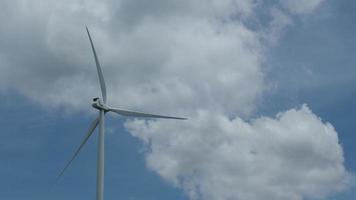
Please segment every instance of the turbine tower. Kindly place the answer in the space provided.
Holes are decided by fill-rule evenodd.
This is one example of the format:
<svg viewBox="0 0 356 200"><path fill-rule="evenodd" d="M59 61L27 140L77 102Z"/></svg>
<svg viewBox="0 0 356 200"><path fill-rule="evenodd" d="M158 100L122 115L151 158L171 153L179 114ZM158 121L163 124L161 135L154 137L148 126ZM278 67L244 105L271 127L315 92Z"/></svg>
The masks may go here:
<svg viewBox="0 0 356 200"><path fill-rule="evenodd" d="M95 61L102 95L102 101L99 97L93 98L92 108L93 107L99 111L99 115L91 124L86 134L77 148L73 155L66 164L62 171L60 173L57 179L58 180L76 157L87 141L93 133L99 123L98 147L97 160L97 177L96 200L104 200L104 158L105 154L104 150L105 142L104 143L105 137L104 127L105 121L105 114L109 112L113 112L122 116L129 117L134 117L157 118L172 119L185 120L186 118L168 116L152 114L133 111L116 108L107 105L107 98L105 82L99 61L91 36L87 27L86 26L86 31L88 35Z"/></svg>

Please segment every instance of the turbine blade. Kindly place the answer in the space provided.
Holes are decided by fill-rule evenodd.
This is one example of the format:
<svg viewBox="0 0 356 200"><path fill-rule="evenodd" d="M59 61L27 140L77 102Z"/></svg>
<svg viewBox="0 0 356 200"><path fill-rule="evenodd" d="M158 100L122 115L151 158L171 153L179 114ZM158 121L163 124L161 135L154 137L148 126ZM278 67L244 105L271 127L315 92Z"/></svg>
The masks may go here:
<svg viewBox="0 0 356 200"><path fill-rule="evenodd" d="M105 82L101 68L98 57L97 56L96 52L91 36L87 27L86 28L86 29L90 42L94 57L96 65L99 78L100 88L101 86L102 97L105 104L106 102L107 97L106 92L106 87Z"/></svg>
<svg viewBox="0 0 356 200"><path fill-rule="evenodd" d="M156 118L174 119L182 120L186 120L187 118L176 117L160 115L145 113L133 111L125 110L114 108L110 108L109 111L111 111L123 116L132 117L139 117Z"/></svg>
<svg viewBox="0 0 356 200"><path fill-rule="evenodd" d="M90 137L97 126L99 122L99 117L92 122L86 134L82 140L81 144L79 146L76 150L73 155L62 170L57 178L58 181L61 176L62 176L65 171L70 165L72 162L76 157L82 148L86 143L87 141Z"/></svg>

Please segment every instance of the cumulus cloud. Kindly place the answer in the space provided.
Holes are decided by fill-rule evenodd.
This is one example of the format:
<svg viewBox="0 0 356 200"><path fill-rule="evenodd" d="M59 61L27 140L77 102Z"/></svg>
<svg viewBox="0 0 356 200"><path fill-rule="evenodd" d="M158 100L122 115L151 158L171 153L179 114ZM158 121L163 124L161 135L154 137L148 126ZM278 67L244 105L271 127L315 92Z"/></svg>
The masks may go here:
<svg viewBox="0 0 356 200"><path fill-rule="evenodd" d="M278 114L275 118L261 117L249 123L239 118L230 119L223 115L217 115L211 112L202 111L194 118L184 123L162 121L156 122L146 122L138 120L129 121L126 125L129 130L148 145L147 166L161 175L164 179L177 186L182 187L187 194L193 199L217 200L230 199L249 200L272 199L278 200L289 199L297 200L314 197L322 197L332 191L336 191L342 188L346 173L343 164L343 155L335 129L328 123L324 123L305 105L298 109L293 109Z"/></svg>
<svg viewBox="0 0 356 200"><path fill-rule="evenodd" d="M149 108L153 110L159 108L167 112L178 107L185 112L198 109L206 109L248 115L254 108L256 99L263 90L263 76L260 66L262 60L261 49L258 35L236 20L230 23L222 22L233 15L250 16L254 1L233 1L228 0L190 3L191 1L163 3L163 1L154 1L148 6L144 6L139 2L126 1L98 3L93 1L65 2L52 2L54 6L38 11L23 0L18 3L24 8L23 15L14 16L9 12L16 27L20 27L19 32L31 33L33 36L26 45L16 39L9 28L3 34L3 41L11 45L9 41L15 41L12 45L24 50L18 60L10 57L19 53L11 51L17 48L9 46L10 51L4 48L1 53L12 60L3 66L2 81L4 87L12 86L30 97L43 103L72 105L75 109L83 105L93 94L97 94L97 84L89 45L82 25L89 21L89 27L93 28L93 35L102 63L110 92L109 97L115 104L128 106L128 102L137 109ZM21 23L28 20L27 13L39 12L40 19L31 18L38 23L30 27L23 27ZM33 4L40 4L41 0L37 0ZM124 17L133 13L138 15ZM35 45L37 50L31 51ZM14 68L18 73L13 73Z"/></svg>
<svg viewBox="0 0 356 200"><path fill-rule="evenodd" d="M0 37L0 90L15 90L47 106L64 106L76 109L87 109L92 95L99 96L99 90L94 63L84 28L86 23L91 29L106 79L110 104L165 114L172 113L190 118L187 122L130 120L125 125L131 133L145 142L149 150L146 154L148 167L156 172L169 182L183 189L191 199L223 200L234 199L244 200L265 199L298 199L323 196L343 188L347 173L343 166L343 156L336 132L330 124L324 123L305 106L297 110L293 109L279 114L276 118L263 117L246 122L256 110L256 104L268 87L263 71L264 51L268 48L263 41L277 42L283 28L291 23L291 12L295 15L310 12L322 1L276 1L270 4L263 4L259 1L251 0L167 1L163 0L143 1L137 0L101 1L87 0L65 1L44 0L26 1L4 1L0 5L7 11L0 13ZM267 11L269 21L258 30L248 25L250 20L262 20L255 9L260 6ZM11 19L11 23L4 20Z"/></svg>

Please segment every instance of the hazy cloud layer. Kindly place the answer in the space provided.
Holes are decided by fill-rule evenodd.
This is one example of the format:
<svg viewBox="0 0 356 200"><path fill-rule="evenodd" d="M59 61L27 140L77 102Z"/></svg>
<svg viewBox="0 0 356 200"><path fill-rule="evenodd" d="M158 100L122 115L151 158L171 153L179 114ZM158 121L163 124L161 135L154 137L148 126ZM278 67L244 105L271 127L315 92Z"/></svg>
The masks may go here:
<svg viewBox="0 0 356 200"><path fill-rule="evenodd" d="M298 199L323 196L343 188L347 175L343 163L342 150L338 142L337 134L330 124L324 123L305 106L298 110L293 109L280 114L274 119L261 117L250 123L243 120L255 111L257 102L268 86L263 72L264 52L268 47L269 42L277 42L283 28L291 23L291 15L311 13L322 1L279 1L269 4L255 0L166 1L162 0L144 1L121 0L117 1L37 1L1 1L0 6L7 11L0 13L0 90L15 90L47 106L68 106L75 109L88 109L91 97L100 95L95 67L84 28L85 23L91 29L107 82L109 103L149 111L155 111L164 114L170 113L190 117L187 122L160 121L128 121L126 125L132 134L143 140L148 147L146 164L168 181L182 188L192 199L201 198L211 200L243 199ZM261 7L267 11L268 19L257 29L248 23L263 20L254 10Z"/></svg>
<svg viewBox="0 0 356 200"><path fill-rule="evenodd" d="M311 12L318 7L318 6L323 0L280 0L280 3L286 8L290 11L295 14L303 14Z"/></svg>

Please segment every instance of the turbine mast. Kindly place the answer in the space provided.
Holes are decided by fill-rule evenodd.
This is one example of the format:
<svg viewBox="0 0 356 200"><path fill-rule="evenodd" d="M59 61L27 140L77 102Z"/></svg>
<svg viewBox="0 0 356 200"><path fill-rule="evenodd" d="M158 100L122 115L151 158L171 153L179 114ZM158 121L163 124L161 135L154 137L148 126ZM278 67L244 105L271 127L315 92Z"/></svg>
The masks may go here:
<svg viewBox="0 0 356 200"><path fill-rule="evenodd" d="M98 148L97 167L97 200L104 200L104 164L105 144L104 125L104 110L100 109L102 110L99 110L100 114L99 119L100 117L99 126L98 144Z"/></svg>

